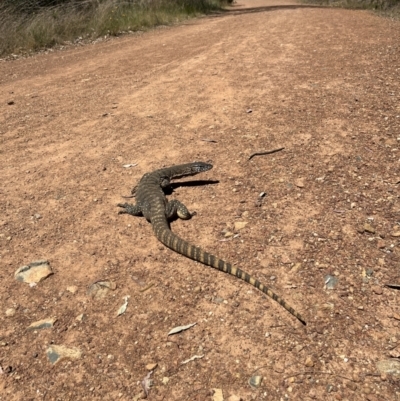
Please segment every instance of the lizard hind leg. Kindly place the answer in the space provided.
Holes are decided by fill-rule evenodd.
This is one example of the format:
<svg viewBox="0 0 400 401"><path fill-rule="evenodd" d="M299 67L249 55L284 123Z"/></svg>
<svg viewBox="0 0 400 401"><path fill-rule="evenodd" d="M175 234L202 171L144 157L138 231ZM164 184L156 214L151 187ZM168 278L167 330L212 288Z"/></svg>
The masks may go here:
<svg viewBox="0 0 400 401"><path fill-rule="evenodd" d="M141 216L142 214L142 208L138 205L134 205L126 203L122 204L121 203L116 206L123 208L123 210L121 210L117 213L120 214L129 214L135 216Z"/></svg>
<svg viewBox="0 0 400 401"><path fill-rule="evenodd" d="M166 208L166 215L167 219L171 219L177 216L182 219L186 220L191 218L195 213L190 213L186 206L179 201L177 200L172 200L167 203Z"/></svg>

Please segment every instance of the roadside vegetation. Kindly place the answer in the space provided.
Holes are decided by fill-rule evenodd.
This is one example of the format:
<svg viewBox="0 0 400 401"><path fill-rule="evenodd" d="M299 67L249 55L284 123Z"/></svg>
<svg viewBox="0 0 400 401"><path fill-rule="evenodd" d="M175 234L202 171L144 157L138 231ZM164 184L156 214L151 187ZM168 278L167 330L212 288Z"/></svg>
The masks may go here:
<svg viewBox="0 0 400 401"><path fill-rule="evenodd" d="M365 9L374 10L380 13L381 15L397 19L400 19L400 0L302 0L303 3L325 5L334 7L338 7L356 9Z"/></svg>
<svg viewBox="0 0 400 401"><path fill-rule="evenodd" d="M96 38L141 30L159 25L171 24L187 18L206 13L220 9L225 0L0 0L0 57L15 54L24 54L33 52L60 44L75 42L95 40Z"/></svg>

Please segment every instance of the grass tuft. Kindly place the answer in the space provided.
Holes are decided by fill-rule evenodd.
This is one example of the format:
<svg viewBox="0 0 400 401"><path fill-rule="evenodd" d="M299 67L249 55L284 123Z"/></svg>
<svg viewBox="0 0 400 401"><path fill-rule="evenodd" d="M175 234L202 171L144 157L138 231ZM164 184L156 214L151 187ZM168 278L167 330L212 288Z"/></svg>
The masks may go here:
<svg viewBox="0 0 400 401"><path fill-rule="evenodd" d="M190 17L211 12L220 9L225 0L0 0L0 57L12 54L30 53L57 45L84 39L91 40L107 35L118 35L125 32L141 30L159 25L165 25L177 22Z"/></svg>

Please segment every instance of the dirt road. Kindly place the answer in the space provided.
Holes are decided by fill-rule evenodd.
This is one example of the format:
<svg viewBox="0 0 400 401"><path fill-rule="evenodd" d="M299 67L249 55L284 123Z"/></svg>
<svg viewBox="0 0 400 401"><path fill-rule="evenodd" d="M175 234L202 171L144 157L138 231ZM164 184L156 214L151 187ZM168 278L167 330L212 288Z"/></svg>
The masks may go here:
<svg viewBox="0 0 400 401"><path fill-rule="evenodd" d="M221 389L226 400L400 400L399 384L392 375L378 372L377 362L399 356L400 291L383 286L387 283L399 284L400 208L398 197L400 133L400 24L364 12L313 7L285 1L241 0L228 12L141 34L0 64L0 211L0 400L131 400L143 390L139 382L147 375L148 364L157 363L148 400L212 400L212 389ZM306 328L276 303L239 280L198 264L161 246L145 219L118 214L117 205L143 174L157 168L197 160L213 162L215 169L194 178L210 182L178 187L172 195L198 213L192 220L172 222L172 229L182 237L245 269L277 292L307 318ZM15 269L37 259L47 259L56 273L33 287L14 280ZM51 364L46 351L51 344L80 349L82 357ZM91 300L86 290L96 280L110 280L118 287L101 300ZM54 328L27 332L30 323L56 316ZM182 335L166 336L172 327L198 322ZM284 147L281 152L248 160L250 153ZM253 390L247 382L254 374L264 377L261 386ZM128 308L122 316L115 314L129 294ZM237 222L248 223L239 230ZM200 358L181 364L196 355Z"/></svg>

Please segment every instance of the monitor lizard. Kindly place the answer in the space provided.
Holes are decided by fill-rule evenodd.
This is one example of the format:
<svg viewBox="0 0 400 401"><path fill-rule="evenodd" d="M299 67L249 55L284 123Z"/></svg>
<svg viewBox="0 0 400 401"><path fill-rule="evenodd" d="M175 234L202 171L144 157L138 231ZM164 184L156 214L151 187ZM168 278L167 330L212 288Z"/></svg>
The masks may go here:
<svg viewBox="0 0 400 401"><path fill-rule="evenodd" d="M160 169L150 173L146 173L141 179L138 184L132 191L136 197L136 205L126 203L117 205L123 208L118 214L126 213L135 216L143 215L152 225L156 237L165 245L174 251L191 259L239 278L255 287L273 299L299 320L302 324L307 325L302 316L297 312L280 297L271 290L249 274L225 261L182 239L171 231L169 224L169 220L177 216L182 219L190 219L193 214L189 212L185 205L177 200L168 201L163 190L169 187L172 179L190 176L209 170L214 166L210 164L202 162L194 162Z"/></svg>

